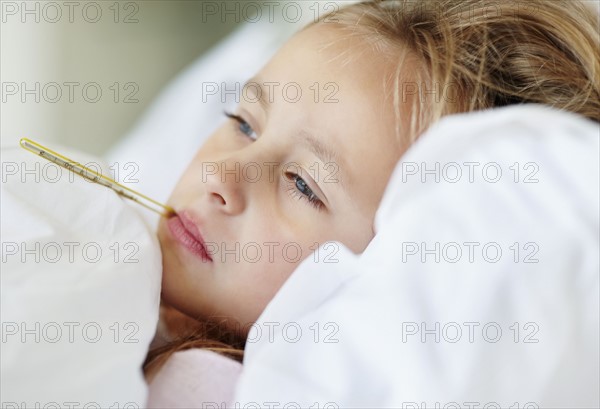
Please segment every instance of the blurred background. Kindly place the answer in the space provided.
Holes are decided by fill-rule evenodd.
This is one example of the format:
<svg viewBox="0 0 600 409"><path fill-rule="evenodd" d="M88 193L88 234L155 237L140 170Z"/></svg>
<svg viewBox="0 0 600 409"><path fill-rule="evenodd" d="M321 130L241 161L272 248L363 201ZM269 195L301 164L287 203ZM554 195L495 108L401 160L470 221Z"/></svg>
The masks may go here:
<svg viewBox="0 0 600 409"><path fill-rule="evenodd" d="M13 144L23 137L46 141L53 141L102 156L119 138L127 133L163 87L187 66L238 27L245 24L261 24L282 25L294 19L295 8L291 1L197 1L162 0L154 1L2 1L1 40L0 46L2 94L1 125L2 146ZM327 2L311 2L315 11Z"/></svg>

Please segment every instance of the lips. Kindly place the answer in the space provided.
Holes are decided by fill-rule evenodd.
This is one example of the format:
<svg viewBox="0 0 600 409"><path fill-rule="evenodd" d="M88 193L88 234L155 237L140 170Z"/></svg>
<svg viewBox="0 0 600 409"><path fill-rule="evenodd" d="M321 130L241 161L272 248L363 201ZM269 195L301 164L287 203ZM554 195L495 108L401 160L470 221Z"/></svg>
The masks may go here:
<svg viewBox="0 0 600 409"><path fill-rule="evenodd" d="M213 261L206 249L204 240L197 225L188 211L181 211L169 219L167 223L169 229L174 238L185 248L193 254L205 261Z"/></svg>

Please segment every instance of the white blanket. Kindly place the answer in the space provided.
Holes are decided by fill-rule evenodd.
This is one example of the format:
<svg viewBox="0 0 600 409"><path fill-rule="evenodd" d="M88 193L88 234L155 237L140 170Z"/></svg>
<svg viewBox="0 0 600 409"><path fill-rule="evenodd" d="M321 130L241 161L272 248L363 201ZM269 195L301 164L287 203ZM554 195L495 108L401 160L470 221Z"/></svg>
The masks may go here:
<svg viewBox="0 0 600 409"><path fill-rule="evenodd" d="M234 399L243 407L252 403L273 407L320 407L472 408L599 407L599 146L599 124L543 107L523 106L448 118L429 131L398 164L376 217L376 237L362 255L354 255L341 245L328 264L324 256L334 251L323 246L320 257L309 257L296 271L267 308L249 337L243 373Z"/></svg>
<svg viewBox="0 0 600 409"><path fill-rule="evenodd" d="M136 408L144 406L147 396L147 387L140 369L157 325L161 272L161 257L157 239L131 205L117 196L113 191L74 176L67 171L19 148L2 150L2 234L1 309L2 340L1 349L1 404L3 408L39 407ZM99 161L71 151L68 156L83 163ZM56 148L61 154L69 151Z"/></svg>

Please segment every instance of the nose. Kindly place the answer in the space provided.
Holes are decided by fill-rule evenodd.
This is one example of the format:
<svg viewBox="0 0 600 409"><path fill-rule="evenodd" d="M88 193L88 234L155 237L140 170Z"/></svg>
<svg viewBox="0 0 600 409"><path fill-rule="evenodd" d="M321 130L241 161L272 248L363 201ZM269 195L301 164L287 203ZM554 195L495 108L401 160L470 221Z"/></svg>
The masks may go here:
<svg viewBox="0 0 600 409"><path fill-rule="evenodd" d="M237 215L244 211L246 204L246 199L243 186L244 182L241 173L241 166L239 161L226 160L224 161L216 162L206 167L210 170L204 174L205 182L206 196L210 206L221 212L230 215Z"/></svg>

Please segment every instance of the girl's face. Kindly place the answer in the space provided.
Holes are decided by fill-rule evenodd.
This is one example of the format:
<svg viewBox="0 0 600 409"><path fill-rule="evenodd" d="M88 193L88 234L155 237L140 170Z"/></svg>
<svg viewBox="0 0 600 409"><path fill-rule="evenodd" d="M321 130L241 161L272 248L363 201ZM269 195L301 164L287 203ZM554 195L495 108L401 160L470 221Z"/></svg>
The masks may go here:
<svg viewBox="0 0 600 409"><path fill-rule="evenodd" d="M179 181L168 202L180 215L160 222L158 231L163 257L162 297L166 302L187 315L204 319L215 317L239 328L255 322L267 304L301 261L310 256L321 262L336 262L336 248L333 243L311 256L319 246L329 241L339 241L356 253L362 252L373 237L374 216L390 175L403 150L395 136L393 105L384 91L385 80L390 77L391 70L373 51L354 40L343 39L339 33L327 27L314 26L299 33L245 86L237 109L200 149ZM322 46L334 40L338 42L323 51Z"/></svg>

